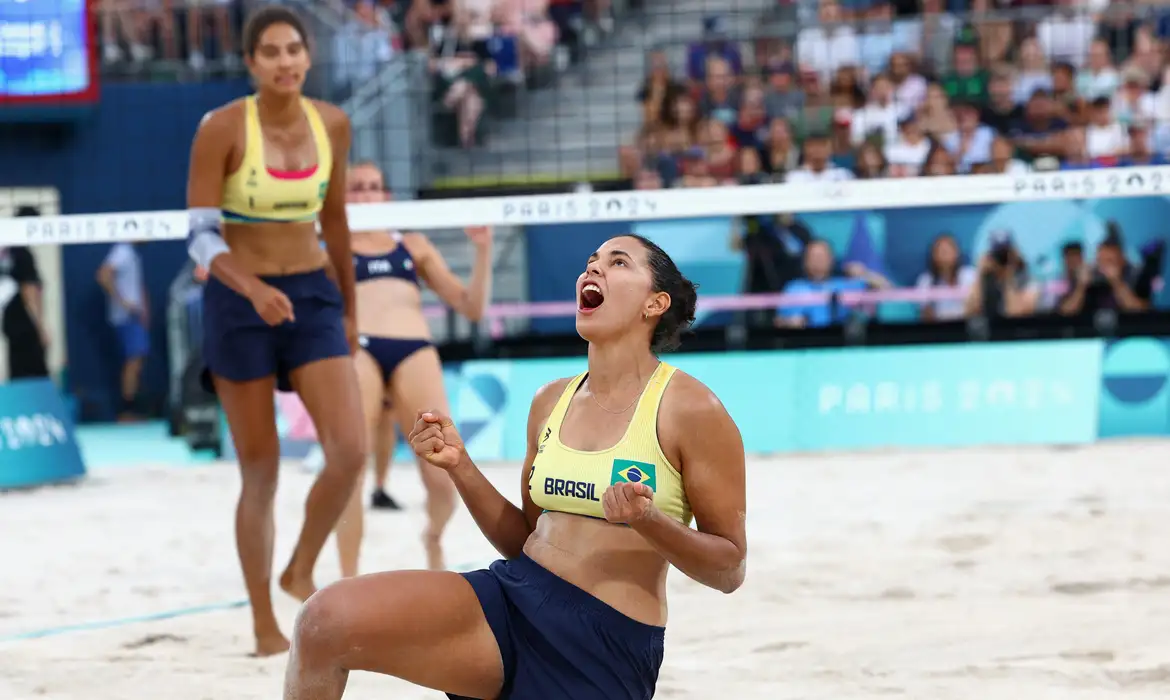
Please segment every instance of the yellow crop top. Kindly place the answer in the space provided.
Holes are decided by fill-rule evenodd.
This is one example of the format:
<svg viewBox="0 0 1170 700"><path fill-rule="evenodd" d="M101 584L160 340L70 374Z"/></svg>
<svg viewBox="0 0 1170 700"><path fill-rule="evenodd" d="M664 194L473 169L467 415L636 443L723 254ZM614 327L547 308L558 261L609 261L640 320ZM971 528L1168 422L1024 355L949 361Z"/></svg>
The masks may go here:
<svg viewBox="0 0 1170 700"><path fill-rule="evenodd" d="M239 169L230 175L224 183L221 208L223 221L233 223L307 222L315 220L323 205L329 183L333 158L331 142L325 125L314 105L307 99L302 99L302 107L307 118L316 148L317 164L303 171L280 171L267 167L264 152L264 140L255 97L251 95L245 99L245 153Z"/></svg>
<svg viewBox="0 0 1170 700"><path fill-rule="evenodd" d="M546 511L561 512L604 519L601 499L608 486L623 482L647 483L655 491L654 503L662 512L688 526L692 516L680 474L665 456L658 441L657 420L661 399L676 368L662 362L653 373L640 399L624 436L611 448L599 451L582 451L567 447L560 441L560 429L572 399L588 374L583 374L570 381L551 413L540 436L538 451L529 476L529 491L533 503Z"/></svg>

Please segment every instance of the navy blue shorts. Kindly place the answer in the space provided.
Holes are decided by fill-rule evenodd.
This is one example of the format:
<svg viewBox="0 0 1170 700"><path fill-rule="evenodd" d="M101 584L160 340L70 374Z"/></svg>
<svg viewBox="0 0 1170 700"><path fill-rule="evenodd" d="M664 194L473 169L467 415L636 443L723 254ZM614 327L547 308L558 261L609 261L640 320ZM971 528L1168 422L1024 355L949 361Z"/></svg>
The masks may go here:
<svg viewBox="0 0 1170 700"><path fill-rule="evenodd" d="M280 391L292 391L289 375L293 370L315 361L350 355L343 321L344 307L340 290L323 270L291 275L261 277L263 282L283 292L293 305L295 320L271 327L258 314L250 301L214 278L209 279L203 294L203 358L209 372L230 381L243 382L276 375Z"/></svg>
<svg viewBox="0 0 1170 700"><path fill-rule="evenodd" d="M463 574L474 589L500 649L504 668L504 685L497 700L649 700L653 697L664 653L664 628L635 621L579 588L553 574L523 554L516 559L496 561L487 569ZM451 700L467 700L449 693Z"/></svg>
<svg viewBox="0 0 1170 700"><path fill-rule="evenodd" d="M373 358L380 368L384 383L388 382L399 364L416 352L432 345L429 340L415 339L389 338L363 335L359 339L360 346Z"/></svg>
<svg viewBox="0 0 1170 700"><path fill-rule="evenodd" d="M116 328L122 350L124 360L136 359L146 357L149 352L149 336L147 330L140 320L134 318L119 324Z"/></svg>

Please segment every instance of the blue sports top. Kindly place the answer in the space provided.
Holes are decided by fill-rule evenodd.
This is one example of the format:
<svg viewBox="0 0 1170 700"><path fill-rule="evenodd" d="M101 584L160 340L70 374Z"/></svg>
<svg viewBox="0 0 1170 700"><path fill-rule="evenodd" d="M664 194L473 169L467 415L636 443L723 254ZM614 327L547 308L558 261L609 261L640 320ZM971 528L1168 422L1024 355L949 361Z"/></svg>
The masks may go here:
<svg viewBox="0 0 1170 700"><path fill-rule="evenodd" d="M394 238L397 244L391 251L382 254L370 255L354 254L355 281L359 283L376 279L390 278L403 280L417 286L419 283L417 271L412 257L404 244L402 235L398 233L393 233Z"/></svg>

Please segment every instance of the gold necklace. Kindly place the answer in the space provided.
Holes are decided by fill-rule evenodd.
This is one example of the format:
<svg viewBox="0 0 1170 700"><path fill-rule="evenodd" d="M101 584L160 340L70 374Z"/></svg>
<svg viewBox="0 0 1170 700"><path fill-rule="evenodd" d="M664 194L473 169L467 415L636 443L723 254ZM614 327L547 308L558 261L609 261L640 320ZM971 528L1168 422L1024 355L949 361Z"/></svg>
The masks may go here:
<svg viewBox="0 0 1170 700"><path fill-rule="evenodd" d="M591 388L590 389L589 395L592 401L600 408L604 411L612 415L621 415L625 413L639 401L648 386L648 381L642 385L643 387L629 404L625 408L620 411L614 411L601 404L596 398Z"/></svg>

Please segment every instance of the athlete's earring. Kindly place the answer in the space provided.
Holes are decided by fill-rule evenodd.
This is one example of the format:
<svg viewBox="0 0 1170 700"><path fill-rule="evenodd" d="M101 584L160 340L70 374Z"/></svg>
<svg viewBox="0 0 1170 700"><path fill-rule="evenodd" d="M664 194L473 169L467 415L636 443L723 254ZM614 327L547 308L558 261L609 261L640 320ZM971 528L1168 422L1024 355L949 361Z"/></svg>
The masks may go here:
<svg viewBox="0 0 1170 700"><path fill-rule="evenodd" d="M643 321L648 321L648 314L645 312L643 312L642 317L643 317Z"/></svg>

